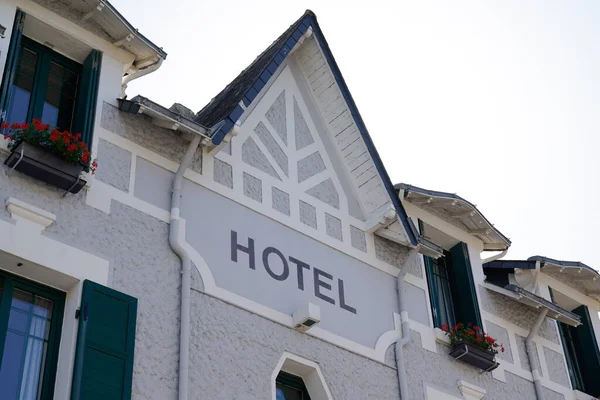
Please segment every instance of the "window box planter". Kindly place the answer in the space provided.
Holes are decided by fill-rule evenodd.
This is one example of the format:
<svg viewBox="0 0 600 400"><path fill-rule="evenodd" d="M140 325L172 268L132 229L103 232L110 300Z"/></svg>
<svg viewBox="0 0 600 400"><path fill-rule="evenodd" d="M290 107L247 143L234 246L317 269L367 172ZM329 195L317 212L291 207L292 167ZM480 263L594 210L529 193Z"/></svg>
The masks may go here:
<svg viewBox="0 0 600 400"><path fill-rule="evenodd" d="M462 341L459 341L454 344L451 349L450 356L456 359L467 363L486 372L489 372L497 368L500 364L495 361L495 354L491 352L480 348L474 344Z"/></svg>
<svg viewBox="0 0 600 400"><path fill-rule="evenodd" d="M41 147L36 146L23 142L21 142L11 150L11 153L5 161L5 165L25 174L71 193L78 193L85 186L87 182L79 177L83 170L84 166L80 164L72 164L60 158L54 154Z"/></svg>

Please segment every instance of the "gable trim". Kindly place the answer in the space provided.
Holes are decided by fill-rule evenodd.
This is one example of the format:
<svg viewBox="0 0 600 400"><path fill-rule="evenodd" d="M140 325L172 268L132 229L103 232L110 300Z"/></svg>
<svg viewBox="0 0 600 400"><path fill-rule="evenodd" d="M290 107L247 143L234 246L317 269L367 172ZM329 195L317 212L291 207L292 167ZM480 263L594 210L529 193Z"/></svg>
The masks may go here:
<svg viewBox="0 0 600 400"><path fill-rule="evenodd" d="M305 14L296 24L296 29L291 32L286 40L244 95L241 101L245 106L237 105L224 120L223 126L212 135L212 143L216 146L222 142L227 134L234 126L245 110L257 97L260 91L264 88L294 47L302 38L309 28L312 29L325 58L330 67L335 80L363 139L369 154L384 185L386 191L397 212L399 219L410 242L414 246L418 245L417 235L413 228L410 224L406 212L399 199L392 183L365 125L326 40L317 21L316 16L312 11L308 10Z"/></svg>

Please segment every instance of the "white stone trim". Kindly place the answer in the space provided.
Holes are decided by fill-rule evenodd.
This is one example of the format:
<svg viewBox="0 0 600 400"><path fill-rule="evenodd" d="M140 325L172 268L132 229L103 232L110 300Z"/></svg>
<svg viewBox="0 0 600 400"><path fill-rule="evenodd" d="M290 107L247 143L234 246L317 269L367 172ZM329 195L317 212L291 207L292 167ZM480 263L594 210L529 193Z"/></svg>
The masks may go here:
<svg viewBox="0 0 600 400"><path fill-rule="evenodd" d="M490 313L484 309L480 310L483 321L487 320L506 329L509 333L509 338L512 333L512 335L517 334L523 337L528 337L529 331L509 321ZM562 344L553 342L541 336L537 335L534 339L535 342L559 353L563 354ZM512 341L510 343L512 348ZM515 340L515 346L516 344L516 338Z"/></svg>
<svg viewBox="0 0 600 400"><path fill-rule="evenodd" d="M204 285L204 293L251 312L293 329L294 327L292 316L278 311L225 289L218 287L210 269L201 255L197 252L195 248L185 241L185 220L180 225L180 230L179 235L183 242L183 246L188 252L192 261L200 274ZM385 354L388 347L399 339L401 335L401 324L399 314L394 313L392 317L394 321L394 325L395 329L383 333L378 339L374 348L368 347L323 329L316 326L305 332L305 334L316 337L350 351L363 356L383 363L385 359Z"/></svg>
<svg viewBox="0 0 600 400"><path fill-rule="evenodd" d="M483 398L486 394L486 390L482 388L467 382L463 380L459 380L457 384L459 389L465 398L467 400L479 400Z"/></svg>
<svg viewBox="0 0 600 400"><path fill-rule="evenodd" d="M227 290L217 286L213 276L207 264L195 248L185 241L185 220L181 219L180 232L183 242L202 278L205 293L219 299L286 326L293 328L292 316L282 313ZM170 215L168 211L159 208L135 197L133 192L126 193L100 181L96 181L87 193L86 204L110 214L111 202L115 200L148 214L166 223L170 223ZM378 339L374 348L368 347L347 339L318 327L311 328L306 334L316 337L360 355L383 363L385 359L385 354L388 347L400 338L400 318L395 314L389 317L394 319L395 328L382 334ZM161 167L173 172L177 170L177 164L122 137L100 127L97 131L97 136L131 152L133 157L141 157ZM209 180L204 176L188 169L183 176L191 181L241 203L240 198L231 197L231 193L226 194L222 192L232 190L212 181L212 175ZM373 265L373 258L364 261L365 254L359 251L355 251L361 254L362 261L393 276L398 275L399 269L377 260L377 264ZM435 342L426 338L426 348L431 349L435 347L430 344ZM307 228L308 232L302 232L314 238L314 230ZM416 327L425 333L432 328ZM418 277L408 278L412 281L419 281ZM253 201L246 198L245 201ZM256 204L252 208L256 210ZM279 215L277 220L282 219Z"/></svg>
<svg viewBox="0 0 600 400"><path fill-rule="evenodd" d="M310 396L314 400L333 400L332 396L325 379L317 363L294 354L285 351L279 360L271 376L272 400L276 400L276 379L280 371L283 371L301 377L305 384Z"/></svg>
<svg viewBox="0 0 600 400"><path fill-rule="evenodd" d="M11 197L9 201L16 220L15 224L0 220L0 256L2 268L28 279L63 290L67 293L65 305L65 317L63 322L58 362L54 399L61 400L69 400L77 337L78 323L74 316L75 310L79 307L83 280L88 279L104 285L109 285L109 262L102 258L42 235L43 223L57 219L53 214ZM24 217L19 214L24 214L31 218Z"/></svg>
<svg viewBox="0 0 600 400"><path fill-rule="evenodd" d="M597 398L577 390L573 390L573 399L576 400L597 400Z"/></svg>
<svg viewBox="0 0 600 400"><path fill-rule="evenodd" d="M409 323L410 329L414 330L420 334L421 341L421 345L423 349L430 351L437 354L437 344L436 346L437 338L435 328L430 327L413 320L409 317Z"/></svg>
<svg viewBox="0 0 600 400"><path fill-rule="evenodd" d="M213 181L212 172L213 158L205 154L203 158L203 175L188 169L183 176L192 182L232 200L259 213L344 253L373 267L394 276L399 275L400 269L384 262L375 257L373 234L365 233L368 251L366 253L351 246L349 234L344 230L344 242L326 235L324 223L320 223L320 229L316 230L301 223L298 217L298 204L290 199L291 216L284 215L271 207L270 199L266 202L260 203L243 195L243 190L241 185L243 168L233 168L234 190ZM123 192L97 180L87 193L86 204L110 214L110 203L113 199L168 222L168 212L135 197L131 184L128 193ZM131 152L132 158L140 157L169 171L176 172L179 164L101 127L96 127L95 136ZM342 225L352 225L361 229L365 222L356 219L348 215L341 216L340 211L324 203L312 201L312 197L303 193L298 193L297 198L311 203L317 210L318 214L328 213L342 220ZM250 173L260 179L279 188L281 182L272 177L257 170L253 169ZM233 165L238 162L228 154L221 152L216 158ZM135 170L131 169L130 182L135 180ZM232 154L237 151L232 145ZM234 142L239 138L234 138Z"/></svg>
<svg viewBox="0 0 600 400"><path fill-rule="evenodd" d="M426 383L423 384L424 387L425 397L428 400L462 400L462 399L447 392L434 387L430 386Z"/></svg>
<svg viewBox="0 0 600 400"><path fill-rule="evenodd" d="M553 288L568 297L583 305L585 305L595 311L600 312L600 302L592 298L564 283L542 272L539 278L539 284L547 286Z"/></svg>
<svg viewBox="0 0 600 400"><path fill-rule="evenodd" d="M11 197L6 200L6 207L12 218L16 220L26 220L32 223L40 226L42 230L51 225L56 219L56 215L29 204L25 202L12 197Z"/></svg>

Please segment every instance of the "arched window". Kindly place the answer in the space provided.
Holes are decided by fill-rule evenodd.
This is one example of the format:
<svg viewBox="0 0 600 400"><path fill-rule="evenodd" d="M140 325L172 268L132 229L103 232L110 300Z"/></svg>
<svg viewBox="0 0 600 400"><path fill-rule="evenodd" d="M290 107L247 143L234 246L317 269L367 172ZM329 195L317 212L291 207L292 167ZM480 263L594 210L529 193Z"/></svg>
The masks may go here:
<svg viewBox="0 0 600 400"><path fill-rule="evenodd" d="M333 400L323 376L317 363L293 354L285 352L278 362L272 375L272 400Z"/></svg>

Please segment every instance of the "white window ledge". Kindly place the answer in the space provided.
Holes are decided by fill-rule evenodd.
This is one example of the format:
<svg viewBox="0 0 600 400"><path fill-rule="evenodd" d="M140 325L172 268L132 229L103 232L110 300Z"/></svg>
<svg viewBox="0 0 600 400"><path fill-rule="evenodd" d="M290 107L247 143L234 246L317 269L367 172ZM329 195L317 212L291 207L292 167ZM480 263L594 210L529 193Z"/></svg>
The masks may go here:
<svg viewBox="0 0 600 400"><path fill-rule="evenodd" d="M439 328L435 327L437 328L433 328L436 342L438 342L445 345L450 346L450 339L446 334L444 331Z"/></svg>
<svg viewBox="0 0 600 400"><path fill-rule="evenodd" d="M596 397L586 394L577 390L573 390L573 399L576 400L596 400Z"/></svg>

